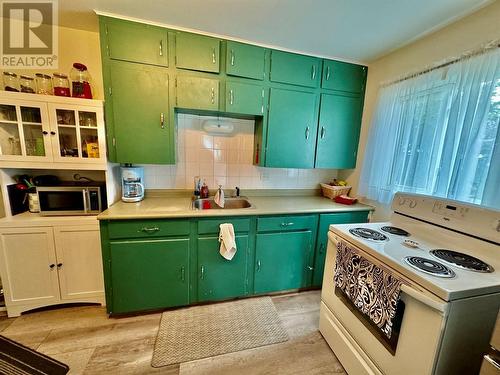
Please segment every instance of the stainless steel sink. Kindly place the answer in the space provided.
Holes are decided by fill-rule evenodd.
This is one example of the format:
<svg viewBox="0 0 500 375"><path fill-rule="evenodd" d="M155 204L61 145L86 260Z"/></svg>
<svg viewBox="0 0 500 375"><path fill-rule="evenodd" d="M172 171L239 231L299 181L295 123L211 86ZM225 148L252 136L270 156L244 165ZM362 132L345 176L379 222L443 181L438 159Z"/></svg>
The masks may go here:
<svg viewBox="0 0 500 375"><path fill-rule="evenodd" d="M236 197L232 198L225 198L225 204L223 208L219 207L212 198L202 199L198 199L194 200L192 205L193 209L203 210L208 209L239 209L252 208L252 204L251 204L246 197Z"/></svg>

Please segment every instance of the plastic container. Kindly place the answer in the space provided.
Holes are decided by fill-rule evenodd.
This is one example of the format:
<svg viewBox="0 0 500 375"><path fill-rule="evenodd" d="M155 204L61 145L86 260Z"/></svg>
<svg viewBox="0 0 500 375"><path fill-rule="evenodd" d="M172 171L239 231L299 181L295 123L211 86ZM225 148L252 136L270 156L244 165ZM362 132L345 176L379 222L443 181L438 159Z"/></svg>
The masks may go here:
<svg viewBox="0 0 500 375"><path fill-rule="evenodd" d="M51 76L41 73L37 73L36 75L35 73L36 80L37 92L38 94L53 95L52 80Z"/></svg>
<svg viewBox="0 0 500 375"><path fill-rule="evenodd" d="M17 74L16 74L12 72L3 72L3 82L4 90L7 91L19 92L19 82Z"/></svg>
<svg viewBox="0 0 500 375"><path fill-rule="evenodd" d="M53 73L53 79L54 95L59 96L69 97L71 96L70 91L70 85L69 80L67 75L62 73Z"/></svg>
<svg viewBox="0 0 500 375"><path fill-rule="evenodd" d="M74 63L70 75L72 82L72 96L79 98L92 99L91 82L91 77L85 65L80 63Z"/></svg>
<svg viewBox="0 0 500 375"><path fill-rule="evenodd" d="M20 91L24 93L34 93L36 92L36 88L34 78L29 76L23 75L21 75L19 80L20 84Z"/></svg>

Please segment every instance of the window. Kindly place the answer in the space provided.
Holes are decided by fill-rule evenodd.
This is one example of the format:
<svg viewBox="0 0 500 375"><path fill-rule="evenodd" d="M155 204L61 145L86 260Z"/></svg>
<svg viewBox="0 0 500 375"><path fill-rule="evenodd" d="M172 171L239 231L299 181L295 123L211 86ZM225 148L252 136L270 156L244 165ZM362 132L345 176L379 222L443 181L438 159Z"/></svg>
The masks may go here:
<svg viewBox="0 0 500 375"><path fill-rule="evenodd" d="M500 51L496 50L472 57L381 89L373 119L360 181L360 195L388 204L396 191L403 191L432 195L500 208Z"/></svg>

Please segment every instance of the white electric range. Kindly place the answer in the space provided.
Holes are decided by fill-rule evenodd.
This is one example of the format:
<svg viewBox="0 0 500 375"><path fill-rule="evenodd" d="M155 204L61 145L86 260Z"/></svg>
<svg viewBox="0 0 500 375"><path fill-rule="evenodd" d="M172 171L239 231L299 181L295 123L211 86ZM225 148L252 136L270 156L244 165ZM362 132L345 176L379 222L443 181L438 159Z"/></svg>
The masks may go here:
<svg viewBox="0 0 500 375"><path fill-rule="evenodd" d="M320 330L349 374L473 374L479 372L482 356L486 351L500 305L500 211L454 201L421 195L397 193L392 204L393 213L389 222L336 225L330 226L329 239L323 284L320 323ZM369 320L335 290L334 277L338 241L344 242L363 258L398 277L402 282L400 298L404 305L391 344L381 335Z"/></svg>

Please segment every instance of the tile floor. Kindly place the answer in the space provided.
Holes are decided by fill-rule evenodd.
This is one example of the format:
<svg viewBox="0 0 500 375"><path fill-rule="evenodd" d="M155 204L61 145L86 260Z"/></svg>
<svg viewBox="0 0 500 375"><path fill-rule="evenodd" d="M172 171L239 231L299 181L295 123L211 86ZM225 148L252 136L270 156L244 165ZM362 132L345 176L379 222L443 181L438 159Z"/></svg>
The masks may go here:
<svg viewBox="0 0 500 375"><path fill-rule="evenodd" d="M104 308L92 306L61 308L25 314L18 318L0 317L0 334L6 336L49 355L69 365L71 369L70 374L164 374L168 375L229 374L345 374L344 370L318 331L320 292L312 291L272 297L283 324L290 336L290 340L286 342L160 368L154 368L150 365L154 344L160 321L161 313L157 313L121 318L108 318Z"/></svg>

